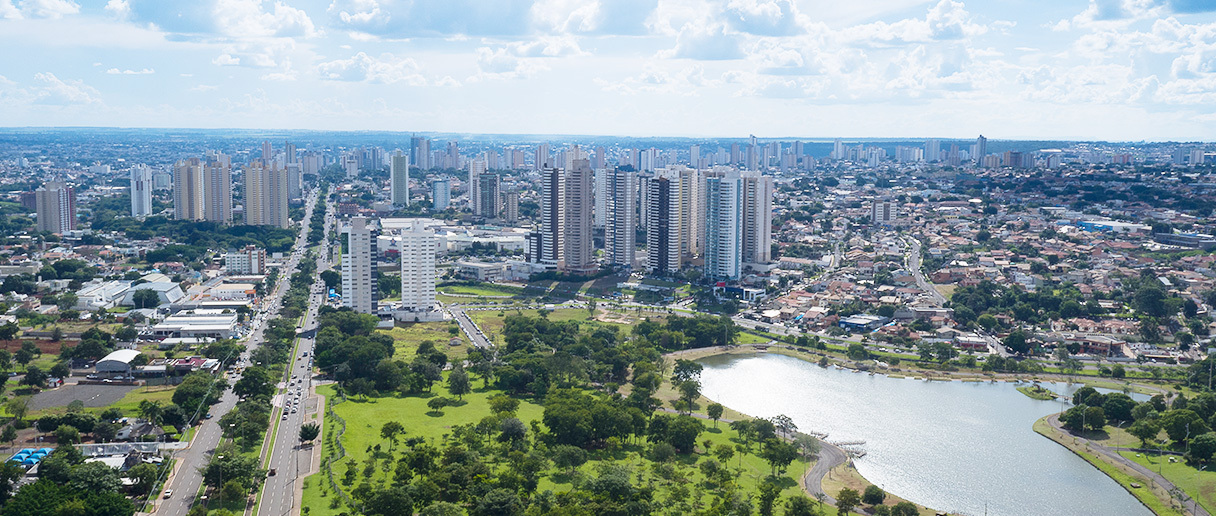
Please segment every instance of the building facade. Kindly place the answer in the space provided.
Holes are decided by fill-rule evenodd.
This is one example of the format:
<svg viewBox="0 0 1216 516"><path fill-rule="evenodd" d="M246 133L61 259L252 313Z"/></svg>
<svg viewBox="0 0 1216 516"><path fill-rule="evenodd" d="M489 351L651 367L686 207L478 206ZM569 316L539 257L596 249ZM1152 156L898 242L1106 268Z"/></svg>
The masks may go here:
<svg viewBox="0 0 1216 516"><path fill-rule="evenodd" d="M37 220L37 230L59 234L63 234L76 229L75 205L76 201L74 189L63 182L51 181L35 191Z"/></svg>
<svg viewBox="0 0 1216 516"><path fill-rule="evenodd" d="M401 259L401 288L403 308L412 311L428 311L433 309L436 303L436 274L435 259L437 244L437 238L433 231L426 229L422 221L415 220L410 227L401 233L400 255Z"/></svg>
<svg viewBox="0 0 1216 516"><path fill-rule="evenodd" d="M605 172L604 189L597 193L605 199L605 249L609 264L624 267L632 267L635 261L636 245L636 206L637 174L631 170L622 170L618 168Z"/></svg>
<svg viewBox="0 0 1216 516"><path fill-rule="evenodd" d="M141 164L137 164L131 168L130 175L131 216L135 217L142 217L150 215L153 209L152 201L153 177L151 169L145 165Z"/></svg>
<svg viewBox="0 0 1216 516"><path fill-rule="evenodd" d="M378 231L371 225L369 220L363 217L354 217L348 230L348 251L342 255L342 304L359 313L374 314L377 308L378 294L378 279L375 266Z"/></svg>

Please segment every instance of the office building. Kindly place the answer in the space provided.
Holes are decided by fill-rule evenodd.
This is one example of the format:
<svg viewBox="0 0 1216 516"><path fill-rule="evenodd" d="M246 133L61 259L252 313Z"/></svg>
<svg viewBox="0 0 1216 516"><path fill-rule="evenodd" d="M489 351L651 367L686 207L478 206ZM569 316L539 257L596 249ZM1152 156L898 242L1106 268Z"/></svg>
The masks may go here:
<svg viewBox="0 0 1216 516"><path fill-rule="evenodd" d="M566 170L563 178L565 182L565 205L563 211L566 218L564 225L565 237L565 270L577 274L593 273L598 267L593 257L592 211L593 201L592 192L593 172L590 166L590 160L583 156L572 160L570 169ZM573 154L580 155L577 145L573 150Z"/></svg>
<svg viewBox="0 0 1216 516"><path fill-rule="evenodd" d="M290 220L288 214L288 172L276 163L269 163L255 159L245 170L244 178L245 214L245 224L250 225L259 225L286 228L290 226Z"/></svg>
<svg viewBox="0 0 1216 516"><path fill-rule="evenodd" d="M376 271L377 242L378 232L366 217L353 217L348 230L348 251L342 255L341 272L342 296L342 305L360 313L371 314L376 313L378 297L378 279Z"/></svg>
<svg viewBox="0 0 1216 516"><path fill-rule="evenodd" d="M153 209L152 200L153 178L151 169L145 165L141 164L137 164L130 169L130 177L131 215L134 217L142 217L150 215Z"/></svg>
<svg viewBox="0 0 1216 516"><path fill-rule="evenodd" d="M437 212L447 210L450 204L451 188L450 180L444 178L434 180L432 184L432 201L433 211Z"/></svg>
<svg viewBox="0 0 1216 516"><path fill-rule="evenodd" d="M204 220L204 179L203 169L205 165L199 158L187 158L174 164L173 183L173 190L174 212L176 219L197 221Z"/></svg>
<svg viewBox="0 0 1216 516"><path fill-rule="evenodd" d="M632 267L635 261L636 243L636 201L637 177L635 172L618 168L605 172L605 188L598 192L599 197L605 198L605 249L608 263L615 266Z"/></svg>
<svg viewBox="0 0 1216 516"><path fill-rule="evenodd" d="M35 190L37 220L36 229L40 231L62 234L76 229L75 207L76 199L74 189L63 182L54 181L45 183L43 187Z"/></svg>
<svg viewBox="0 0 1216 516"><path fill-rule="evenodd" d="M647 270L652 273L661 274L677 272L682 267L680 242L683 231L682 224L683 217L680 200L681 195L679 176L662 172L652 177L647 178L644 184L646 195L646 204L642 207L645 211L646 228Z"/></svg>
<svg viewBox="0 0 1216 516"><path fill-rule="evenodd" d="M504 194L503 209L503 218L505 222L514 223L518 221L519 217L519 193L515 191L511 191Z"/></svg>
<svg viewBox="0 0 1216 516"><path fill-rule="evenodd" d="M895 202L890 200L876 200L872 203L871 212L871 220L874 225L890 225L894 224L897 218L897 208Z"/></svg>
<svg viewBox="0 0 1216 516"><path fill-rule="evenodd" d="M391 157L390 169L390 179L391 203L397 206L409 206L410 201L409 194L409 156L405 155L402 151L396 150Z"/></svg>
<svg viewBox="0 0 1216 516"><path fill-rule="evenodd" d="M742 181L739 173L733 171L725 174L721 177L709 177L706 181L706 235L705 276L716 279L735 280L740 277L742 258L741 248L742 232L741 208L743 204Z"/></svg>
<svg viewBox="0 0 1216 516"><path fill-rule="evenodd" d="M400 254L401 264L401 291L403 308L412 311L428 311L433 309L436 303L436 271L435 258L437 247L437 238L433 231L426 228L422 220L413 220L411 226L401 232Z"/></svg>
<svg viewBox="0 0 1216 516"><path fill-rule="evenodd" d="M477 178L476 185L476 203L473 210L474 216L489 218L497 218L501 210L500 177L494 173L483 173Z"/></svg>
<svg viewBox="0 0 1216 516"><path fill-rule="evenodd" d="M533 261L553 267L564 267L564 201L565 197L563 176L564 170L554 167L546 167L541 171L540 220L540 228L538 240L538 252L533 255Z"/></svg>
<svg viewBox="0 0 1216 516"><path fill-rule="evenodd" d="M253 245L249 245L242 249L228 252L224 256L224 269L228 274L247 275L261 275L265 274L266 268L266 251Z"/></svg>

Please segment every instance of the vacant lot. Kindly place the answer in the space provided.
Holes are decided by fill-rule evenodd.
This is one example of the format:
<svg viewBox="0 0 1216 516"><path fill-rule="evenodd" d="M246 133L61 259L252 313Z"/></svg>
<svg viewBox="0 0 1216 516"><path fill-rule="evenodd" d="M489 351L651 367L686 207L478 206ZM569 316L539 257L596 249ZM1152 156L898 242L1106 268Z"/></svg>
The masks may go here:
<svg viewBox="0 0 1216 516"><path fill-rule="evenodd" d="M86 407L107 407L124 398L131 391L137 388L136 386L104 385L71 385L41 392L31 398L29 405L31 411L60 407L64 407L76 400L82 401Z"/></svg>

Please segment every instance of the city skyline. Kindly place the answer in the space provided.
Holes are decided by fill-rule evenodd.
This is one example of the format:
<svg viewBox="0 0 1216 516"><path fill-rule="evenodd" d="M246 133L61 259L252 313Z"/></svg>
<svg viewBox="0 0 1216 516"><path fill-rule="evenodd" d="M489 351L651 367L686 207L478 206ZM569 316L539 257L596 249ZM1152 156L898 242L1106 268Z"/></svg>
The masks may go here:
<svg viewBox="0 0 1216 516"><path fill-rule="evenodd" d="M489 7L457 2L400 2L388 0L271 2L230 0L174 5L128 0L82 3L71 0L0 0L0 42L13 51L0 58L0 112L10 126L184 127L375 130L520 134L570 134L716 137L752 133L762 137L962 137L982 133L993 139L1158 140L1207 140L1216 126L1216 72L1210 64L1216 5L1193 1L975 2L890 0L859 6L803 1L506 2Z"/></svg>

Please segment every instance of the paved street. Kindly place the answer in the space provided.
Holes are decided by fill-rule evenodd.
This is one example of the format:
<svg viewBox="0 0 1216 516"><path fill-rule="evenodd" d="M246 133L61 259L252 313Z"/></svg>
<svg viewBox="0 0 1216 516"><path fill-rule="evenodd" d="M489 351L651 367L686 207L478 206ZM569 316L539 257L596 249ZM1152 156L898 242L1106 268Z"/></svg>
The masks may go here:
<svg viewBox="0 0 1216 516"><path fill-rule="evenodd" d="M297 498L296 481L310 472L312 455L310 448L302 448L298 437L300 428L306 422L307 412L308 399L312 398L311 388L312 369L310 365L314 356L314 339L317 322L317 312L323 304L326 290L323 283L317 278L310 295L309 307L302 327L304 336L298 340L298 347L288 374L285 379L285 390L279 400L281 412L275 413L279 425L275 434L274 447L263 467L274 470L276 475L267 477L261 489L261 503L255 516L283 516L289 514L298 514L300 502ZM317 274L332 267L327 261L329 254L323 251L328 246L324 244L317 262ZM327 216L325 234L327 239L331 225ZM316 423L321 424L323 418L317 418ZM331 213L333 205L327 205Z"/></svg>
<svg viewBox="0 0 1216 516"><path fill-rule="evenodd" d="M167 487L174 491L174 496L162 502L157 512L173 516L184 516L197 501L196 496L202 484L202 476L199 469L208 463L222 436L217 421L236 405L237 397L229 388L222 394L220 402L209 409L213 419L203 421L189 448L175 453L174 458L181 459L181 463ZM277 314L283 295L289 286L291 273L295 271L307 245L308 224L316 198L315 192L306 202L308 207L304 216L301 231L292 254L271 295L264 300L265 313L270 315ZM250 337L246 343L247 350L242 359L247 360L250 354L262 341L265 321L272 317L268 317L255 321Z"/></svg>

